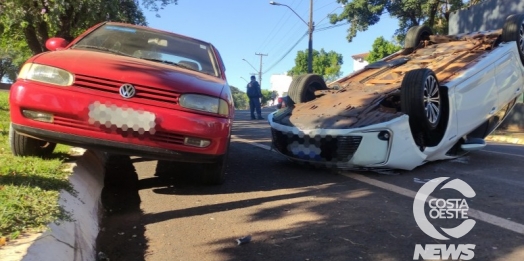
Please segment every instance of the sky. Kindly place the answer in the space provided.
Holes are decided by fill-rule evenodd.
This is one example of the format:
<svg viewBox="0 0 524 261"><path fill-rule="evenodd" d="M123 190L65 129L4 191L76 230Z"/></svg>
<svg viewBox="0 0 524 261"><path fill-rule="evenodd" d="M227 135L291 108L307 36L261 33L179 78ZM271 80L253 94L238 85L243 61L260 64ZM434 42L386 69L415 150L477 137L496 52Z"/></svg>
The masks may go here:
<svg viewBox="0 0 524 261"><path fill-rule="evenodd" d="M270 77L274 74L284 74L294 66L294 60L298 51L306 51L308 47L308 28L310 1L306 0L280 0L275 2L287 5L293 9L304 21L288 8L284 6L270 5L268 0L178 0L178 5L171 4L157 13L143 9L149 26L158 29L172 32L188 36L212 43L219 51L225 63L227 80L230 86L235 86L244 92L247 81L252 74L256 74L258 80L258 72L262 71L262 89L270 89ZM341 13L343 9L335 0L313 0L313 21L315 25L312 41L314 50L334 51L343 55L342 75L347 75L353 71L352 55L368 52L371 48L373 42L379 35L390 41L399 23L387 15L382 16L379 23L370 27L367 31L358 33L350 44L346 38L349 24L332 27L327 16L331 13ZM262 70L260 70L261 57L262 59Z"/></svg>

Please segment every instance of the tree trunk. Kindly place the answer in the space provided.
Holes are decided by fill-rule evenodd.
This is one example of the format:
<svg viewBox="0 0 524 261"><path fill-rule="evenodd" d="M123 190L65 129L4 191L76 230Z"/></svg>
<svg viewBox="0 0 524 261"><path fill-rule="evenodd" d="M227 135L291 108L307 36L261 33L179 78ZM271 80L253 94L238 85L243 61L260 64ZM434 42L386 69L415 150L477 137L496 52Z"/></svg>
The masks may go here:
<svg viewBox="0 0 524 261"><path fill-rule="evenodd" d="M34 55L40 53L44 51L43 47L38 39L35 28L34 28L33 24L29 23L23 30L24 35L26 39L28 46L31 50Z"/></svg>
<svg viewBox="0 0 524 261"><path fill-rule="evenodd" d="M430 9L428 21L428 26L432 28L434 27L435 23L435 19L438 9L439 4L438 2L433 4L430 7Z"/></svg>

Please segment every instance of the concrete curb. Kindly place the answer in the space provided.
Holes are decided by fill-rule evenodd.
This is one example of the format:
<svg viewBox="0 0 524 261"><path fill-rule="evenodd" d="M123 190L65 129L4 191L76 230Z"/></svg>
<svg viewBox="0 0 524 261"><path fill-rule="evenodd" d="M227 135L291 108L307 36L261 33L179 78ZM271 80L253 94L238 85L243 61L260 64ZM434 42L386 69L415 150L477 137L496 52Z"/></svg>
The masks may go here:
<svg viewBox="0 0 524 261"><path fill-rule="evenodd" d="M104 166L108 156L103 152L79 149L82 155L75 163L71 163L72 173L69 179L76 193L76 196L62 190L58 203L67 211L72 214L73 222L52 223L48 225L49 229L45 232L39 235L34 235L8 245L4 247L0 252L1 260L44 261L55 261L62 260L66 261L75 260L82 260L89 261L96 260L96 239L98 235L100 215L99 209L101 206L101 192L103 187L105 166Z"/></svg>

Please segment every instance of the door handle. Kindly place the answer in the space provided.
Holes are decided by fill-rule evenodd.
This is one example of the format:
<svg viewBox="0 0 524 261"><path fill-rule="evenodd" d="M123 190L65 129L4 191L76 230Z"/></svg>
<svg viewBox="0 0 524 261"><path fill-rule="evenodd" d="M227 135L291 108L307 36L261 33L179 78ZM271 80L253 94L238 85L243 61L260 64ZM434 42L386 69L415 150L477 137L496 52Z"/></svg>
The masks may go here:
<svg viewBox="0 0 524 261"><path fill-rule="evenodd" d="M496 107L492 107L491 111L489 113L490 115L495 113L496 111Z"/></svg>
<svg viewBox="0 0 524 261"><path fill-rule="evenodd" d="M520 87L516 89L518 90L515 91L515 94L518 94L520 92L521 88Z"/></svg>

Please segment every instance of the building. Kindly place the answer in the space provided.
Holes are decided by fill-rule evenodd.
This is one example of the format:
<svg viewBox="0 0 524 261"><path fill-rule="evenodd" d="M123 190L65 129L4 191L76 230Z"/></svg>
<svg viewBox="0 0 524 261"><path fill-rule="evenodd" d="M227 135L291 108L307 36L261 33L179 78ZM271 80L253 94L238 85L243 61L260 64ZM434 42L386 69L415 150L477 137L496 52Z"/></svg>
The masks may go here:
<svg viewBox="0 0 524 261"><path fill-rule="evenodd" d="M364 59L370 54L368 53L362 53L360 54L353 55L351 56L353 59L353 71L357 71L365 67L369 63Z"/></svg>
<svg viewBox="0 0 524 261"><path fill-rule="evenodd" d="M272 91L277 91L279 97L286 96L290 85L292 81L292 77L287 75L288 74L275 74L270 76L270 84L271 86L269 90Z"/></svg>

